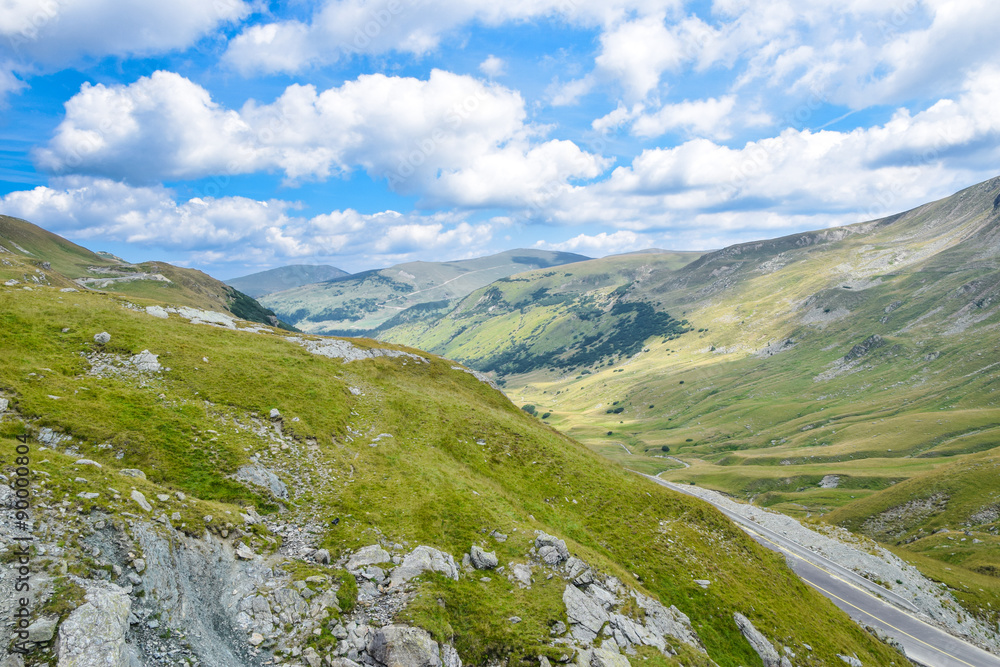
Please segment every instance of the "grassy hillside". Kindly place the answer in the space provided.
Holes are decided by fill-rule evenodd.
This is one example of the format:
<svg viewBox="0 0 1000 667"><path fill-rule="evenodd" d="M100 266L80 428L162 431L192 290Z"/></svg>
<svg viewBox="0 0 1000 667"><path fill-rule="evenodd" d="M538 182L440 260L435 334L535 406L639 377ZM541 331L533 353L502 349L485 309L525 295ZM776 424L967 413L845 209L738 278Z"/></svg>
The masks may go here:
<svg viewBox="0 0 1000 667"><path fill-rule="evenodd" d="M229 285L254 298L258 298L273 293L315 283L331 280L349 275L347 272L333 266L319 265L290 265L251 274L224 281Z"/></svg>
<svg viewBox="0 0 1000 667"><path fill-rule="evenodd" d="M1000 178L992 180L912 211L876 221L735 246L710 253L678 270L656 269L638 280L609 285L603 314L592 321L574 321L556 307L529 300L518 308L483 313L487 289L475 294L453 314L430 326L394 329L393 341L420 343L481 368L496 369L515 403L532 405L547 422L616 461L681 482L702 484L800 517L817 517L843 507L829 519L856 527L897 501L905 480L921 478L921 485L945 484L964 461L973 461L1000 446L1000 271ZM525 345L558 360L557 347L593 331L602 331L596 347L620 330L609 304L634 304L677 319L687 332L651 336L635 354L591 359L591 363L567 368L540 355L531 369L497 366L492 361ZM1000 478L984 474L961 506L974 512L987 511L1000 489ZM975 609L993 620L1000 605L1000 579L979 573L984 596ZM930 574L946 573L950 557L944 548L928 548L920 564ZM494 286L503 293L530 294L550 284L536 271L529 282ZM983 557L997 559L993 526L971 530ZM924 516L910 530L938 525ZM898 537L878 536L893 547Z"/></svg>
<svg viewBox="0 0 1000 667"><path fill-rule="evenodd" d="M95 253L23 220L0 215L0 278L4 281L15 280L29 286L41 284L76 289L91 289L128 296L158 299L176 306L185 306L229 313L251 321L288 327L276 319L273 312L263 307L252 298L200 271L182 268L161 262L130 264L106 254Z"/></svg>
<svg viewBox="0 0 1000 667"><path fill-rule="evenodd" d="M193 324L175 313L163 320L136 308L155 304L139 297L0 285L0 394L11 403L0 423L0 466L10 475L16 434L26 433L55 444L33 458L36 490L72 509L68 518L98 515L119 524L139 511L135 503L106 489L134 487L176 517L170 520L193 537L223 527L204 518L248 511L246 507L301 528L335 554L383 539L408 545L427 544L461 555L493 529L511 536L505 543L490 543L503 562L522 561L538 529L566 538L572 552L604 571L686 613L714 662L725 667L760 663L733 623L733 612L745 613L768 636L793 649L808 665L838 665L836 654L856 654L864 664L890 665L901 657L873 639L790 572L779 557L758 546L711 507L632 476L512 405L505 396L443 359L404 349L413 356L379 357L349 362L310 354L301 338L286 339L287 333L242 324L237 330ZM537 664L537 655L548 650L550 624L563 618L559 588L542 577L530 590L512 587L504 577L447 579L427 576L402 617L454 642L466 664ZM281 503L236 483L229 475L251 460L274 471L290 486L289 499ZM72 573L88 578L102 570L71 538L64 544ZM145 350L159 356L160 372L126 371L114 365ZM279 540L261 524L240 534L259 554L273 550ZM268 413L280 409L285 440L276 440ZM660 656L652 663L635 656L635 664L681 665L681 661ZM118 469L143 469L149 479L123 478ZM108 331L111 341L96 344L94 333ZM80 457L100 463L81 472ZM373 348L371 341L355 341L358 351ZM337 641L324 632L309 641ZM692 580L713 580L706 591ZM95 487L95 497L77 495Z"/></svg>
<svg viewBox="0 0 1000 667"><path fill-rule="evenodd" d="M673 339L689 329L689 325L648 304L623 298L631 288L658 273L678 268L700 257L700 253L649 252L604 258L552 269L537 270L503 278L470 294L446 314L428 309L419 317L398 317L386 323L378 338L410 344L455 358L484 371L508 375L539 369L580 369L602 365L638 352L650 337Z"/></svg>
<svg viewBox="0 0 1000 667"><path fill-rule="evenodd" d="M302 330L314 333L341 333L347 335L371 335L388 326L393 318L422 318L429 312L436 312L473 291L498 279L532 268L552 267L588 259L580 255L549 251L519 249L481 258L449 262L412 262L385 269L365 272L334 280L271 294L261 299L262 303Z"/></svg>

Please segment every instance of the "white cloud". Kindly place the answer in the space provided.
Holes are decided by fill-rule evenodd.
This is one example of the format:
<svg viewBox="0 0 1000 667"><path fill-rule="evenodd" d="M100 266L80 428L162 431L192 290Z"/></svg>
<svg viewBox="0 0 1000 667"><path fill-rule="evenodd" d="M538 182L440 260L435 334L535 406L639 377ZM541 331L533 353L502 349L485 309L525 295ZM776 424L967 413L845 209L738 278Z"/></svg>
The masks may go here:
<svg viewBox="0 0 1000 667"><path fill-rule="evenodd" d="M593 26L612 25L634 13L647 14L678 6L679 0L522 0L515 2L497 2L490 0L326 0L306 24L286 21L250 27L231 40L225 60L246 75L256 72L295 72L311 66L333 63L357 54L380 54L395 52L421 55L437 48L444 36L472 23L495 26L507 23L553 17L575 25Z"/></svg>
<svg viewBox="0 0 1000 667"><path fill-rule="evenodd" d="M902 211L996 175L996 165L1000 163L1000 117L994 111L1000 104L1000 68L988 67L966 78L960 94L914 114L902 107L885 124L847 132L786 129L778 135L746 143L742 148L733 148L699 137L673 147L647 149L628 165L615 168L610 177L597 183L562 189L546 202L548 221L559 224L595 224L639 232L684 229L709 239L718 233L737 235L752 231L759 236L805 228L857 222Z"/></svg>
<svg viewBox="0 0 1000 667"><path fill-rule="evenodd" d="M259 201L242 197L196 197L180 203L169 189L161 187L135 187L102 178L66 177L51 186L10 193L0 198L0 211L38 224L52 231L80 241L125 242L141 246L189 253L190 262L256 267L306 261L333 261L345 267L368 268L411 259L428 259L436 249L460 247L468 254L481 254L491 240L496 225L490 222L473 223L456 214L406 215L391 211L365 215L350 209L326 213L307 218L294 215L297 203L279 200Z"/></svg>
<svg viewBox="0 0 1000 667"><path fill-rule="evenodd" d="M598 70L604 77L620 84L624 91L625 101L632 103L645 99L649 94L657 89L664 72L678 70L685 59L685 51L679 39L665 26L663 14L645 17L619 25L601 36L601 51L595 61Z"/></svg>
<svg viewBox="0 0 1000 667"><path fill-rule="evenodd" d="M504 75L505 73L506 64L504 60L491 54L479 65L479 70L489 77L493 78Z"/></svg>
<svg viewBox="0 0 1000 667"><path fill-rule="evenodd" d="M665 105L654 113L640 116L632 125L632 132L639 137L658 137L668 132L681 130L694 135L719 139L729 138L729 131L736 102L735 96L728 95L721 98L712 98Z"/></svg>
<svg viewBox="0 0 1000 667"><path fill-rule="evenodd" d="M38 166L53 173L90 174L140 183L166 179L192 179L214 174L250 173L266 169L283 171L290 181L328 178L360 168L376 179L385 178L395 191L468 206L519 205L572 179L597 177L608 163L566 141L541 141L541 129L527 123L523 100L517 91L435 69L427 80L370 74L319 93L314 86L292 85L270 105L249 101L239 112L219 107L205 89L175 73L157 72L128 86L85 85L66 105L66 115L48 146L35 152Z"/></svg>
<svg viewBox="0 0 1000 667"><path fill-rule="evenodd" d="M27 63L48 68L69 65L84 57L93 57L155 54L188 47L223 24L237 21L250 14L250 6L241 0L177 0L167 3L150 0L6 0L0 7L0 35L6 38L4 47L14 56Z"/></svg>
<svg viewBox="0 0 1000 667"><path fill-rule="evenodd" d="M629 231L620 230L612 233L602 232L593 235L581 234L562 242L553 243L542 241L535 243L534 247L538 248L577 253L593 257L600 257L645 249L653 247L653 241L649 236Z"/></svg>
<svg viewBox="0 0 1000 667"><path fill-rule="evenodd" d="M27 85L17 77L14 71L14 67L10 62L0 63L0 109L4 104L7 95L19 91Z"/></svg>

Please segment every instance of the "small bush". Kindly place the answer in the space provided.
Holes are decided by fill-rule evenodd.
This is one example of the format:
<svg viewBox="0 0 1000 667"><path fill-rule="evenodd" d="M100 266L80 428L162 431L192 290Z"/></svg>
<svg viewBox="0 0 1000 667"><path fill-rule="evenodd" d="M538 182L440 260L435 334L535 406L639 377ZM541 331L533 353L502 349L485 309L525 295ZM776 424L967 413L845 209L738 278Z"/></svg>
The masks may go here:
<svg viewBox="0 0 1000 667"><path fill-rule="evenodd" d="M531 404L525 404L521 409L529 414L534 415L536 414L536 406Z"/></svg>

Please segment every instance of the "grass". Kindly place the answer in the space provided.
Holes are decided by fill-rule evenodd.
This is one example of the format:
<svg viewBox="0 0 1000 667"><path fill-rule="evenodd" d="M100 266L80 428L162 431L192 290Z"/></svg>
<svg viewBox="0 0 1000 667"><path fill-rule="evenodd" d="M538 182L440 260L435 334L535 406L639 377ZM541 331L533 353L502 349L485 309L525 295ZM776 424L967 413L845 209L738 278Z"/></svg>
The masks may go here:
<svg viewBox="0 0 1000 667"><path fill-rule="evenodd" d="M114 518L138 511L127 495L134 486L161 512L185 511L183 521L196 534L205 527L204 514L216 516L210 527L230 522L244 504L266 513L274 502L233 483L226 475L254 457L280 473L294 490L288 516L325 525L321 543L335 554L383 539L408 545L429 544L460 557L494 528L511 536L507 543L494 546L503 563L522 560L536 529L560 535L579 558L688 614L714 660L724 667L749 663L756 658L731 621L734 610L748 615L763 632L792 646L811 643L818 663L836 664L835 653L856 653L868 664L886 664L887 650L862 632L834 606L801 583L776 556L758 546L711 507L635 477L513 405L503 395L435 356L425 364L405 358L382 358L348 364L315 356L277 334L242 332L191 324L175 315L164 321L129 308L114 296L40 288L30 291L0 288L0 389L36 436L42 426L73 436L76 453L36 452L35 471L50 474L38 488L69 501L79 514L98 509ZM500 575L486 586L474 577L451 583L431 578L423 582L413 616L441 636L449 632L463 656L534 655L560 605L557 584L537 582L529 592L514 588ZM150 349L169 370L145 379L95 378L81 355L94 350L93 333L109 331L113 350L124 355ZM272 429L265 415L276 406L296 446L284 451L254 428ZM0 444L0 467L9 467L20 422L5 419ZM187 493L188 509L176 500L158 501L157 493ZM118 469L143 468L149 479L123 478ZM102 494L86 502L75 494L92 486ZM74 466L78 456L96 460L103 468ZM715 581L708 592L692 582L697 577ZM266 536L243 535L262 551ZM507 619L516 614L524 620L512 626ZM394 436L368 445L380 433ZM349 577L342 579L342 590L349 595Z"/></svg>
<svg viewBox="0 0 1000 667"><path fill-rule="evenodd" d="M416 344L484 369L498 355L526 349L543 358L579 342L581 335L614 325L606 312L614 297L649 305L689 324L691 331L671 338L650 337L641 352L563 369L540 363L525 372L501 374L511 400L551 415L547 422L615 463L683 483L696 483L801 517L820 516L860 531L868 519L936 487L950 496L946 512L917 520L901 538L877 535L886 545L943 527L953 529L1000 498L1000 482L995 474L974 474L976 464L993 456L1000 444L999 367L1000 352L995 201L1000 185L996 179L906 214L842 230L804 234L739 246L707 255L683 268L649 265L645 275L635 275L637 258L610 258L574 265L554 276L532 271L478 290L446 315L398 327L383 335L397 342ZM974 612L993 619L995 613L971 594L993 589L973 567L986 567L993 553L981 537L966 568L942 548L903 545L925 572L962 591L964 576L987 585L965 586ZM686 468L655 456L664 448L691 466ZM836 490L818 487L826 474L840 477ZM878 334L884 344L867 350L856 347ZM780 351L770 356L758 354L770 346Z"/></svg>

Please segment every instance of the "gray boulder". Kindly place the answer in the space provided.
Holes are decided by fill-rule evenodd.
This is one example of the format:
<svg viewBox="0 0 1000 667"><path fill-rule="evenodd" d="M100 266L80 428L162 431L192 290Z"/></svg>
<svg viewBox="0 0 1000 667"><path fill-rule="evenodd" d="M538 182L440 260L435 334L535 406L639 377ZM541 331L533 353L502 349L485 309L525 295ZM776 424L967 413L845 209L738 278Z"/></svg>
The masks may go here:
<svg viewBox="0 0 1000 667"><path fill-rule="evenodd" d="M146 479L146 474L142 470L136 469L121 469L118 473L124 476L135 477L143 479Z"/></svg>
<svg viewBox="0 0 1000 667"><path fill-rule="evenodd" d="M125 638L131 606L131 601L125 590L113 584L78 580L77 583L87 585L86 602L72 612L59 628L58 663L60 667L129 667L131 663L131 653L126 645Z"/></svg>
<svg viewBox="0 0 1000 667"><path fill-rule="evenodd" d="M498 563L498 559L495 552L486 552L481 548L475 545L471 547L470 556L473 567L480 570L487 569L493 569L497 567Z"/></svg>
<svg viewBox="0 0 1000 667"><path fill-rule="evenodd" d="M399 625L389 625L376 630L368 646L368 653L380 667L442 667L438 645L424 629Z"/></svg>
<svg viewBox="0 0 1000 667"><path fill-rule="evenodd" d="M631 667L628 658L615 651L606 648L602 647L594 649L591 653L590 667Z"/></svg>
<svg viewBox="0 0 1000 667"><path fill-rule="evenodd" d="M137 490L133 490L131 493L131 499L138 504L141 508L147 512L152 512L152 507L141 492Z"/></svg>
<svg viewBox="0 0 1000 667"><path fill-rule="evenodd" d="M391 554L377 544L363 547L354 553L347 562L346 569L351 572L360 570L365 567L382 563L386 563L391 561Z"/></svg>
<svg viewBox="0 0 1000 667"><path fill-rule="evenodd" d="M745 639L749 642L754 651L760 656L764 667L782 667L782 663L781 658L771 643L753 625L747 618L738 612L734 613L734 620Z"/></svg>
<svg viewBox="0 0 1000 667"><path fill-rule="evenodd" d="M275 497L279 499L288 499L288 491L286 485L272 472L263 466L257 464L243 465L239 468L233 477L238 481L266 489Z"/></svg>
<svg viewBox="0 0 1000 667"><path fill-rule="evenodd" d="M457 581L459 575L459 571L452 556L441 551L428 546L421 545L405 556L402 563L393 570L390 579L390 587L398 587L411 579L427 571L439 572Z"/></svg>
<svg viewBox="0 0 1000 667"><path fill-rule="evenodd" d="M106 332L102 332L94 335L94 341L99 344L103 345L108 343L111 339L111 335Z"/></svg>
<svg viewBox="0 0 1000 667"><path fill-rule="evenodd" d="M9 407L9 400L5 398L0 398L0 413L7 411Z"/></svg>
<svg viewBox="0 0 1000 667"><path fill-rule="evenodd" d="M49 642L53 639L58 623L58 617L44 617L35 621L27 628L28 640L32 642L39 643Z"/></svg>
<svg viewBox="0 0 1000 667"><path fill-rule="evenodd" d="M531 588L532 567L528 564L512 563L508 570L508 579L518 584L520 588Z"/></svg>
<svg viewBox="0 0 1000 667"><path fill-rule="evenodd" d="M536 531L535 545L539 556L546 564L554 566L566 560L570 557L567 547L564 541L541 531Z"/></svg>

